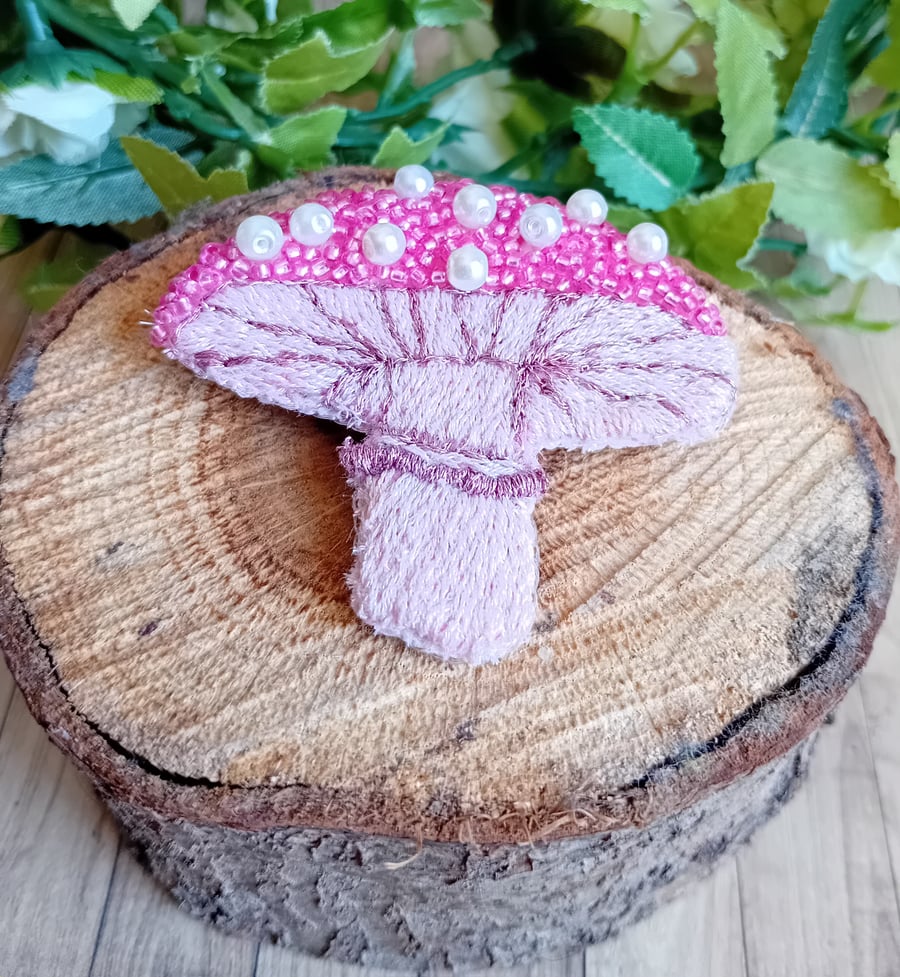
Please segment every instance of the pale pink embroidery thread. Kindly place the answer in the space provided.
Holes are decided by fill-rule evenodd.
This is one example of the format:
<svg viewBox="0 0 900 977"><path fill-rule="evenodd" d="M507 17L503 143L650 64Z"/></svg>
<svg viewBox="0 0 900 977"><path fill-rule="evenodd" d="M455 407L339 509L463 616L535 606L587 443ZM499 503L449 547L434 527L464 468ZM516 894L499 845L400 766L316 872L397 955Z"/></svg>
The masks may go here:
<svg viewBox="0 0 900 977"><path fill-rule="evenodd" d="M442 183L423 200L400 200L392 190L331 191L316 198L334 213L335 233L322 247L303 247L289 237L287 215L276 215L287 236L278 258L257 263L243 257L231 242L204 246L199 263L175 279L156 316L153 340L194 371L242 395L341 422L368 435L362 443L345 442L340 455L354 490L357 536L350 580L353 608L378 631L439 655L479 663L503 658L527 639L537 610L538 552L532 513L546 483L537 454L548 447L595 449L708 439L727 423L735 399L736 359L717 310L690 278L673 264L637 265L625 254L622 234L605 224L582 227L569 221L558 244L536 252L517 235L517 218L533 198L497 187L498 217L485 229L471 232L455 223L450 206L459 183ZM448 252L470 241L488 254L490 274L484 288L464 294L449 287L445 271ZM368 263L360 251L362 234L381 216L402 226L410 246L398 264L384 267Z"/></svg>

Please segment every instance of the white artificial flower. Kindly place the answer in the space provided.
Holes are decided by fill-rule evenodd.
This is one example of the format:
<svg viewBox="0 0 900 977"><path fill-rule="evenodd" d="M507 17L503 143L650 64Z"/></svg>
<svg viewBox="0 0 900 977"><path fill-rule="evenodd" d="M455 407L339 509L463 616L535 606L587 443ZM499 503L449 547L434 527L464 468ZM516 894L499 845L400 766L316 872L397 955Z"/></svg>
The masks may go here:
<svg viewBox="0 0 900 977"><path fill-rule="evenodd" d="M468 79L454 87L449 94L434 103L430 116L467 128L460 139L442 146L436 152L436 156L447 169L457 172L489 172L498 167L516 152L517 146L503 128L502 121L514 109L516 97L506 89L510 79L509 72L501 69Z"/></svg>
<svg viewBox="0 0 900 977"><path fill-rule="evenodd" d="M501 124L516 105L516 96L507 89L511 76L507 69L498 69L468 79L454 86L435 101L428 115L468 129L458 140L439 147L434 158L446 169L457 172L488 172L498 167L514 154L518 148ZM421 39L417 40L418 62L427 69L418 73L417 81L422 84L443 73L491 56L497 45L496 35L488 24L477 20L468 22L458 31L420 31Z"/></svg>
<svg viewBox="0 0 900 977"><path fill-rule="evenodd" d="M875 276L890 284L900 285L900 229L875 232L850 239L831 238L815 232L807 233L807 246L809 254L821 258L832 272L846 277L854 282Z"/></svg>
<svg viewBox="0 0 900 977"><path fill-rule="evenodd" d="M647 13L643 15L635 52L638 65L649 65L659 60L675 45L679 38L696 19L680 0L646 0ZM583 18L583 22L602 31L626 48L630 47L633 28L633 15L625 10L617 10L606 8L594 8ZM681 79L695 76L698 72L698 64L691 52L680 49L656 75L656 80L664 87L677 90Z"/></svg>
<svg viewBox="0 0 900 977"><path fill-rule="evenodd" d="M110 138L130 132L146 118L147 106L143 103L130 103L91 83L66 80L58 87L33 83L0 92L0 165L25 156L48 154L55 162L66 165L78 165L99 156L108 145Z"/></svg>

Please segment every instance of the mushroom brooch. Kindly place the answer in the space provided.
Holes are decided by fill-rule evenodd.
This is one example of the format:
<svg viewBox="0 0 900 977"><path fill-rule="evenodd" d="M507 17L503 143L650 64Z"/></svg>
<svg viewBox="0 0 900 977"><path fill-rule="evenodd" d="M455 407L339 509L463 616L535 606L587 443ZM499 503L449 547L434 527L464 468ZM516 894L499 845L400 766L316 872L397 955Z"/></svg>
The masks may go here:
<svg viewBox="0 0 900 977"><path fill-rule="evenodd" d="M594 189L576 191L565 206L504 187L435 179L421 166L399 169L393 187L328 190L289 213L247 216L229 241L204 245L197 263L175 278L155 314L151 341L194 372L245 397L338 422L366 436L345 441L339 455L353 490L357 534L349 580L353 610L376 631L438 656L478 664L502 659L526 641L535 623L539 569L534 507L548 485L538 455L551 447L585 451L708 440L728 423L736 396L737 354L707 293L666 256L666 233L654 224L640 224L625 235L606 223L607 203Z"/></svg>

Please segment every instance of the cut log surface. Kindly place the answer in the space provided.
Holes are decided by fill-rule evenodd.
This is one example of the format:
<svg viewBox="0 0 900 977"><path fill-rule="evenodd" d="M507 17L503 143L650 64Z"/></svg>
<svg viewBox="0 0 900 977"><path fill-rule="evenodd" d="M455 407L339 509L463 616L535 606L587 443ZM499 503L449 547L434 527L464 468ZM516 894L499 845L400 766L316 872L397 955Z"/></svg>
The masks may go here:
<svg viewBox="0 0 900 977"><path fill-rule="evenodd" d="M446 664L370 632L350 609L346 579L354 544L351 496L336 456L343 429L244 399L203 381L151 348L143 325L174 275L195 261L203 242L227 238L247 214L291 209L323 186L389 180L377 171L343 170L300 179L210 209L184 226L109 260L47 318L14 368L5 387L0 504L2 639L10 666L33 712L60 748L87 772L157 876L192 910L232 928L264 933L317 954L382 965L507 963L601 939L650 908L656 890L701 869L778 809L803 771L814 733L865 662L891 587L898 552L898 497L889 447L864 406L797 332L702 274L697 281L715 296L740 353L740 392L734 420L721 438L699 446L542 455L551 486L536 511L541 556L540 615L529 643L504 662L479 668Z"/></svg>

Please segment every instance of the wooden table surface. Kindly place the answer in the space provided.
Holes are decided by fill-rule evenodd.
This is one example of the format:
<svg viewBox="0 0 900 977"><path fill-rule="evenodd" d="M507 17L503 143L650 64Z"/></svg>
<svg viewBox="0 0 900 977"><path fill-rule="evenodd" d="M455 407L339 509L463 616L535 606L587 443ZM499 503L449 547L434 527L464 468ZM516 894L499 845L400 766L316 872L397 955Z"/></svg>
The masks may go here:
<svg viewBox="0 0 900 977"><path fill-rule="evenodd" d="M795 799L736 856L722 860L714 874L617 939L566 960L544 962L519 973L529 977L893 977L900 975L900 605L896 593L867 669L820 738L809 780ZM146 875L120 843L114 824L83 780L63 759L29 715L4 666L0 664L0 977L349 977L368 973L357 968L312 960L281 949L225 935L187 916ZM900 332L878 335L819 329L808 333L877 416L892 444L900 445ZM31 321L16 294L16 282L59 244L52 237L0 265L0 367L4 367ZM892 291L871 289L868 312L872 318L900 318L900 302Z"/></svg>

